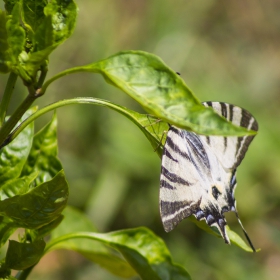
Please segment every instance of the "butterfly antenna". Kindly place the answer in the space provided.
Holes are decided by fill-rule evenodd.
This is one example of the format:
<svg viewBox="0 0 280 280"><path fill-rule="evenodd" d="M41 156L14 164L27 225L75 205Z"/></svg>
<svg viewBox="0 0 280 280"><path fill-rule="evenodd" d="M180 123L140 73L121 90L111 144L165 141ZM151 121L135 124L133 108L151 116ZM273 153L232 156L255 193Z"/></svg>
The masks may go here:
<svg viewBox="0 0 280 280"><path fill-rule="evenodd" d="M256 253L256 250L253 244L252 243L252 242L249 237L249 236L246 231L241 221L237 212L236 210L235 212L236 216L241 227L248 242L254 253L255 251Z"/></svg>

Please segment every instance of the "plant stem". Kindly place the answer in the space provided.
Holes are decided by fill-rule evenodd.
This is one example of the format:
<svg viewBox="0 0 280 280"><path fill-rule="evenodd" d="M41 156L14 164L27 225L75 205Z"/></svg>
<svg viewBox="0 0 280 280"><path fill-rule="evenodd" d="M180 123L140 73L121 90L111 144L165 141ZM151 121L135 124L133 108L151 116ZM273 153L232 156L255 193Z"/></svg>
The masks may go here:
<svg viewBox="0 0 280 280"><path fill-rule="evenodd" d="M7 110L9 105L13 90L17 79L18 75L12 72L11 72L8 79L7 83L2 100L0 104L0 127L2 127L2 125L4 122L6 115Z"/></svg>
<svg viewBox="0 0 280 280"><path fill-rule="evenodd" d="M62 77L67 75L76 73L81 72L94 72L94 67L91 65L85 65L87 66L76 67L69 69L66 70L59 73L48 80L44 83L41 89L41 94L45 94L44 93L49 85L56 80Z"/></svg>
<svg viewBox="0 0 280 280"><path fill-rule="evenodd" d="M77 98L62 100L59 101L51 104L39 110L30 116L24 121L7 137L6 137L4 142L0 147L1 148L6 145L13 141L23 129L29 125L29 124L42 115L46 113L56 109L60 107L69 105L74 104L89 104L103 106L108 107L119 112L120 113L124 115L133 121L138 125L138 122L134 119L133 115L129 113L129 110L124 107L115 104L105 100L89 97L77 97Z"/></svg>
<svg viewBox="0 0 280 280"><path fill-rule="evenodd" d="M36 87L39 88L41 88L43 84L47 74L48 70L48 69L47 65L43 65L41 68L41 73L39 77L38 82Z"/></svg>
<svg viewBox="0 0 280 280"><path fill-rule="evenodd" d="M0 133L0 146L2 147L5 142L6 139L10 133L16 125L23 115L28 109L37 97L41 96L37 94L33 88L28 88L29 92L28 96L25 99L17 109L8 120L9 121L5 122L1 128Z"/></svg>

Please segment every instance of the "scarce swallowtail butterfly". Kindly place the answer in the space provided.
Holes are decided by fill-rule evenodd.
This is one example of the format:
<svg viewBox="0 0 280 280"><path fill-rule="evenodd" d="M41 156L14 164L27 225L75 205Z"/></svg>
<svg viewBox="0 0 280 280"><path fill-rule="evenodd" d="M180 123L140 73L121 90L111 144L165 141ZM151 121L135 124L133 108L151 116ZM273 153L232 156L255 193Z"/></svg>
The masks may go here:
<svg viewBox="0 0 280 280"><path fill-rule="evenodd" d="M205 220L208 226L216 226L226 243L231 244L225 228L226 220L223 213L230 211L235 212L236 216L251 247L255 252L255 249L239 218L234 197L234 192L236 185L236 169L244 157L250 143L255 136L234 137L212 136L198 135L171 125L167 134L164 146L162 160L160 182L160 209L161 217L165 231L169 232L182 220L192 215L198 220ZM224 117L237 126L241 126L251 130L258 131L258 126L257 122L249 112L239 107L230 104L219 102L204 102L204 106L213 108L215 112Z"/></svg>

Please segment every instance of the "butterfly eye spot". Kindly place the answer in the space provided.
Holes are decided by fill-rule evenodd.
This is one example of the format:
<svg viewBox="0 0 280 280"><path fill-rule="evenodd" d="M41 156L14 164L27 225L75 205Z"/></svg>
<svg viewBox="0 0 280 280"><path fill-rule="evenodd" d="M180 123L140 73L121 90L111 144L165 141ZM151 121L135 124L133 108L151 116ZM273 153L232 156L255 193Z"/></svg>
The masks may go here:
<svg viewBox="0 0 280 280"><path fill-rule="evenodd" d="M214 216L213 216L210 214L209 214L206 219L207 224L210 225L214 223L215 223L215 219Z"/></svg>
<svg viewBox="0 0 280 280"><path fill-rule="evenodd" d="M212 193L213 197L217 200L219 196L221 193L217 188L218 187L214 186L212 188Z"/></svg>
<svg viewBox="0 0 280 280"><path fill-rule="evenodd" d="M198 220L200 220L205 217L205 215L203 211L202 210L198 210L196 214L195 215Z"/></svg>

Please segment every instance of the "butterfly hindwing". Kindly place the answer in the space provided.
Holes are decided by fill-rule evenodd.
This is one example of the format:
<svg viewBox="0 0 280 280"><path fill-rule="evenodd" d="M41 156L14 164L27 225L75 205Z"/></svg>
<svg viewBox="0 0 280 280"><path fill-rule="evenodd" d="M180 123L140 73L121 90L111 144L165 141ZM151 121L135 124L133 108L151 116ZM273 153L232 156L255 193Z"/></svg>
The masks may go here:
<svg viewBox="0 0 280 280"><path fill-rule="evenodd" d="M227 137L215 136L204 136L200 135L200 138L204 141L210 146L211 146L216 156L225 168L232 169L236 169L243 159L250 143L253 140L254 136L245 136L241 137L231 136ZM250 130L258 131L258 126L257 122L251 114L247 111L239 107L230 104L219 102L204 102L203 105L207 107L212 107L217 114L224 117L235 125L237 126L241 126Z"/></svg>
<svg viewBox="0 0 280 280"><path fill-rule="evenodd" d="M203 136L172 126L170 126L164 147L162 159L162 167L160 181L160 211L163 224L166 231L170 231L183 219L193 214L198 220L204 219L209 226L216 226L219 230L226 243L230 243L229 239L225 230L226 221L223 213L229 211L233 211L237 214L234 197L236 167L239 165L245 154L253 136L241 137ZM216 102L210 102L203 104L206 106L211 106L216 112L232 122L236 125L240 125L249 129L257 130L257 123L250 113L238 107L229 104Z"/></svg>

